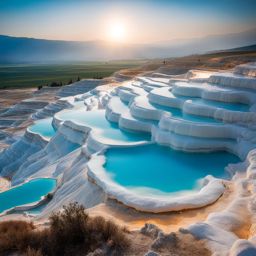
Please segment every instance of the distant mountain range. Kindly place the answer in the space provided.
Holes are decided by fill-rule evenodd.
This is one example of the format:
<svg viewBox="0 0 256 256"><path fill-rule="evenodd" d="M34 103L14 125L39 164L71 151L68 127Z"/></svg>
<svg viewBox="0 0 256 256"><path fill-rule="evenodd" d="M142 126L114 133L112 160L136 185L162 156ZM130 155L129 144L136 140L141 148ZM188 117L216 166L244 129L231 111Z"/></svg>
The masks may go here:
<svg viewBox="0 0 256 256"><path fill-rule="evenodd" d="M224 50L216 51L219 52L256 52L256 44L252 44L254 45L242 46L244 47L233 48Z"/></svg>
<svg viewBox="0 0 256 256"><path fill-rule="evenodd" d="M201 38L187 39L182 39L146 44L124 44L114 45L104 41L72 41L50 40L39 39L20 37L15 37L0 35L0 64L25 63L55 63L81 61L98 61L128 59L138 59L161 58L176 57L205 52L239 47L243 46L256 44L256 27L255 29L243 32L223 35L212 35Z"/></svg>

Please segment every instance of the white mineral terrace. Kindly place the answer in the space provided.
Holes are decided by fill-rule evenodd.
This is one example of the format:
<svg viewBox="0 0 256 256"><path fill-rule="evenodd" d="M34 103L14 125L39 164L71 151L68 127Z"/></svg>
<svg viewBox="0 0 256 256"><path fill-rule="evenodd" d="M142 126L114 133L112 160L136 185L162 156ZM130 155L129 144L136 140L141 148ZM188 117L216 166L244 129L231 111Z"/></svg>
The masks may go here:
<svg viewBox="0 0 256 256"><path fill-rule="evenodd" d="M86 80L67 87L58 93L59 99L31 114L34 120L51 117L49 125L54 134L49 136L47 127L38 130L29 127L23 136L0 154L0 175L12 177L11 186L20 184L29 179L44 177L56 178L60 181L52 199L40 213L40 217L48 216L51 212L72 201L76 201L90 208L102 203L107 197L127 206L143 212L157 213L198 208L206 206L220 200L228 184L232 184L234 197L231 205L223 210L209 215L206 221L185 227L180 231L190 233L201 239L206 239L212 251L219 251L221 255L235 255L243 248L249 248L256 244L256 181L256 80L255 75L256 63L237 66L233 73L222 72L190 71L184 79L164 74L155 73L148 77L137 77L130 81L120 82L120 86L102 85L86 93L83 90ZM227 165L226 170L231 176L230 180L207 175L200 180L202 187L177 193L155 193L146 189L143 193L120 184L109 174L105 167L107 151L114 148L124 149L140 147L144 145L163 145L182 152L206 153L223 150L240 157L240 163ZM241 240L233 231L239 229L246 219L250 219L253 229L246 240ZM100 85L98 81L88 80L88 86Z"/></svg>

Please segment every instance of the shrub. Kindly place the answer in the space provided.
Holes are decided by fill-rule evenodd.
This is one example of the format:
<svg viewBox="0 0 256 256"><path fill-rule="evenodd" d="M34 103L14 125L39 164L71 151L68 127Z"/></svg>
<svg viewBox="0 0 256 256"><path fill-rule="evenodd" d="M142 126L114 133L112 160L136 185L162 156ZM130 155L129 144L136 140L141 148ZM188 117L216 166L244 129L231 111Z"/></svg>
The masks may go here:
<svg viewBox="0 0 256 256"><path fill-rule="evenodd" d="M22 221L8 221L0 223L0 254L4 252L13 251L24 251L27 247L27 246L30 242L32 232L35 228L33 224L31 223L26 222Z"/></svg>
<svg viewBox="0 0 256 256"><path fill-rule="evenodd" d="M52 248L54 252L54 255L65 255L66 252L81 250L87 252L88 249L90 249L90 235L88 232L87 225L88 215L84 212L84 207L75 203L63 207L63 211L60 211L51 215L50 218L50 228Z"/></svg>
<svg viewBox="0 0 256 256"><path fill-rule="evenodd" d="M52 193L48 193L46 196L47 200L51 200L53 198L53 194Z"/></svg>
<svg viewBox="0 0 256 256"><path fill-rule="evenodd" d="M129 247L129 242L124 233L118 226L111 221L107 221L101 217L90 218L85 212L83 206L73 203L64 208L63 212L57 212L50 217L50 229L52 238L54 253L57 255L65 255L69 253L76 253L77 251L85 253L96 250L96 249L107 245L107 249L114 252L125 250Z"/></svg>
<svg viewBox="0 0 256 256"><path fill-rule="evenodd" d="M92 252L99 248L112 255L118 255L129 247L130 243L125 235L124 231L111 221L107 221L101 217L90 218L86 213L84 207L75 203L63 207L63 210L55 213L50 216L50 227L43 230L36 230L33 224L21 221L10 221L0 223L0 253L13 252L26 253L23 255L34 256L77 255L85 255L90 252Z"/></svg>
<svg viewBox="0 0 256 256"><path fill-rule="evenodd" d="M89 228L90 226L92 236L95 242L96 241L100 241L107 244L110 250L113 251L117 253L121 251L123 251L129 248L130 244L130 243L126 236L124 232L121 228L111 221L107 221L102 217L95 217L90 219ZM100 245L97 246L100 247Z"/></svg>
<svg viewBox="0 0 256 256"><path fill-rule="evenodd" d="M61 87L62 86L62 82L53 82L48 86L53 87Z"/></svg>

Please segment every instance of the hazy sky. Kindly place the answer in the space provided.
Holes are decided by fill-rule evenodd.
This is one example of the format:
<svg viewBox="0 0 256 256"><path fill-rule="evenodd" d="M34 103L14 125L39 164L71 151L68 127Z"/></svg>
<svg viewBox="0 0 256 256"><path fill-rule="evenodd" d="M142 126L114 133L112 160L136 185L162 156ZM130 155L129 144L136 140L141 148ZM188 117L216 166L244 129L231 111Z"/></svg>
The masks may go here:
<svg viewBox="0 0 256 256"><path fill-rule="evenodd" d="M148 0L113 1L109 0L102 1L70 0L0 0L0 34L50 39L79 40L121 40L127 42L142 43L175 39L180 38L187 38L198 37L213 34L222 34L242 31L256 27L256 0L206 0L202 1L196 0L171 0L167 1L161 0L152 1Z"/></svg>

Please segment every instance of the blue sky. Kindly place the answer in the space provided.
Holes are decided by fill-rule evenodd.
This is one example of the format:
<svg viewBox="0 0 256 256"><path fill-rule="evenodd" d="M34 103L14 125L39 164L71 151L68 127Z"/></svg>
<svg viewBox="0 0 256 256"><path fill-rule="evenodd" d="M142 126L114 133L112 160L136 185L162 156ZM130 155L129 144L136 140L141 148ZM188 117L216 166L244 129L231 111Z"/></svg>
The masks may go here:
<svg viewBox="0 0 256 256"><path fill-rule="evenodd" d="M69 0L0 0L0 34L51 39L78 40L107 40L113 38L113 33L121 33L124 40L128 42L149 42L198 37L214 34L223 34L243 31L256 27L256 0L206 0L202 1L196 0L171 0L167 1L161 0L155 1L151 0L123 1L101 0L103 1Z"/></svg>

